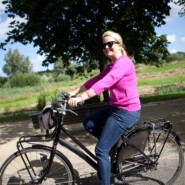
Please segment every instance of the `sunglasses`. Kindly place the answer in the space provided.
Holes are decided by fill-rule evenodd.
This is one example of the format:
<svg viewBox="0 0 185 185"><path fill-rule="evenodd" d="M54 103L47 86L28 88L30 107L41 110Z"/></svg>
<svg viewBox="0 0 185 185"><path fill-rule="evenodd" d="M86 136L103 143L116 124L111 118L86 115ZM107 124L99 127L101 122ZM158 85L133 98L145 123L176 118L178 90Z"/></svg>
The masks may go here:
<svg viewBox="0 0 185 185"><path fill-rule="evenodd" d="M113 45L113 44L118 43L120 42L113 41L109 41L111 42L104 43L103 42L102 47L104 50L107 44L110 49Z"/></svg>

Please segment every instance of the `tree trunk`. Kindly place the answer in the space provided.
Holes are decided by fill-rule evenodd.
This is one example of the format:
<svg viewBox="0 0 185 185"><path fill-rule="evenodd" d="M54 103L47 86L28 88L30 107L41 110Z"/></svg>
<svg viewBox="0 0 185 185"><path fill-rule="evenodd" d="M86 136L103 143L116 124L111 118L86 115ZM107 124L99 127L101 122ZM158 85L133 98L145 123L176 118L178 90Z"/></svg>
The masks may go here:
<svg viewBox="0 0 185 185"><path fill-rule="evenodd" d="M104 53L100 54L99 62L99 66L100 72L103 71L104 67L104 58L103 54ZM109 95L108 90L107 90L103 92L103 96L104 102L108 102L109 100Z"/></svg>
<svg viewBox="0 0 185 185"><path fill-rule="evenodd" d="M100 51L99 54L99 66L100 72L104 70L104 64L105 58L103 52L103 51ZM107 90L103 92L103 96L104 102L108 102L109 100L109 95L108 90ZM100 46L99 44L99 46L100 50L103 48L101 48L102 40L102 35L101 31L99 31L98 38ZM98 29L100 30L102 29Z"/></svg>

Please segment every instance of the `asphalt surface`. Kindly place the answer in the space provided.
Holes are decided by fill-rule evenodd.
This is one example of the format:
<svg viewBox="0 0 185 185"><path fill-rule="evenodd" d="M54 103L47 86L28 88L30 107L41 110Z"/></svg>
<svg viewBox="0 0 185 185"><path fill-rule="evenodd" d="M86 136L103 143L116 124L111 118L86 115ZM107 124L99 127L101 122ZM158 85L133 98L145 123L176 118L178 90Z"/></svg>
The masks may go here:
<svg viewBox="0 0 185 185"><path fill-rule="evenodd" d="M183 99L178 99L174 100L158 102L153 103L149 103L142 105L141 117L139 123L145 120L149 120L159 118L163 118L172 122L174 131L180 136L183 147L185 150L185 98L181 98ZM9 155L16 151L16 143L19 137L23 135L33 135L41 132L38 130L34 130L31 120L26 120L26 121L7 123L0 123L0 167L2 164ZM96 172L91 167L78 157L75 154L71 153L64 148L58 147L58 150L62 151L66 156L68 156L73 166L78 177L77 184L84 185L98 185L98 181L97 179ZM65 125L71 132L77 138L89 149L93 152L97 140L87 133L84 129L81 122L74 124ZM185 166L182 173L174 185L185 185ZM66 138L69 142L71 140Z"/></svg>

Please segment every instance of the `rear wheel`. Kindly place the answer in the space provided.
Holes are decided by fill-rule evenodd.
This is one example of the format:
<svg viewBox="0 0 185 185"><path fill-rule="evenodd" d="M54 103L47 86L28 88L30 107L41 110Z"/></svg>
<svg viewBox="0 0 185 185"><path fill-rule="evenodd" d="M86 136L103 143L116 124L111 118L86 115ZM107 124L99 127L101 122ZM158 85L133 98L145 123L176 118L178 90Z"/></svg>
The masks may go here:
<svg viewBox="0 0 185 185"><path fill-rule="evenodd" d="M118 168L120 173L124 173L123 179L129 181L129 185L131 184L144 185L142 184L149 185L171 185L176 181L180 174L182 170L184 162L184 156L182 147L177 139L176 134L170 133L165 145L163 149L162 149L164 142L167 137L168 133L164 130L153 130L149 133L149 137L147 138L144 150L144 153L148 156L154 161L156 161L156 163L152 165L146 165L148 162L144 159L142 155L139 154L135 156L131 156L126 158L124 152L128 154L127 147L123 147L120 152L118 156ZM161 148L163 152L160 154ZM146 162L145 166L143 162ZM133 170L137 171L133 173ZM156 145L154 144L156 140ZM135 182L131 181L135 180Z"/></svg>
<svg viewBox="0 0 185 185"><path fill-rule="evenodd" d="M21 153L17 152L10 156L5 162L2 166L0 170L0 184L5 185L14 184L12 185L23 184L36 184L37 179L41 176L42 170L45 169L48 164L49 160L50 154L51 149L43 147L44 148L26 148L20 151L27 164L31 177L30 176L24 164L20 154ZM46 177L42 183L44 185L62 184L74 185L74 176L73 169L71 165L65 156L61 154L55 153L55 154L51 168L49 173ZM27 159L29 159L29 163L28 161Z"/></svg>

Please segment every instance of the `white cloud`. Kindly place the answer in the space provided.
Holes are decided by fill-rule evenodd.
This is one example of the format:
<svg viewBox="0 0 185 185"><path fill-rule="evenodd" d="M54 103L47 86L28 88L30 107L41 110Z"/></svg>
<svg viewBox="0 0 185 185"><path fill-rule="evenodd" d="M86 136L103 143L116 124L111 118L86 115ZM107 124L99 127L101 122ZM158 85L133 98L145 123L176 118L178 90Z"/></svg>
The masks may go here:
<svg viewBox="0 0 185 185"><path fill-rule="evenodd" d="M9 18L7 20L1 23L0 24L0 39L5 39L7 35L5 34L11 29L8 28L9 24L11 21Z"/></svg>
<svg viewBox="0 0 185 185"><path fill-rule="evenodd" d="M182 37L180 40L183 42L185 42L185 37Z"/></svg>
<svg viewBox="0 0 185 185"><path fill-rule="evenodd" d="M172 34L173 35L167 35L167 38L169 42L174 43L176 40L176 35Z"/></svg>
<svg viewBox="0 0 185 185"><path fill-rule="evenodd" d="M32 59L30 59L33 64L38 64L39 63L40 65L45 58L45 56L44 55L40 56L42 55L38 55L37 57L31 60Z"/></svg>
<svg viewBox="0 0 185 185"><path fill-rule="evenodd" d="M33 65L33 71L35 72L45 70L45 69L42 65L42 61L46 58L44 57L46 56L42 55L43 56L39 55L35 58L31 59L30 60Z"/></svg>
<svg viewBox="0 0 185 185"><path fill-rule="evenodd" d="M9 18L8 17L5 21L0 23L0 40L2 40L6 39L7 35L5 34L12 29L9 28L10 22L12 22L13 19ZM24 22L27 21L19 17L15 17L14 20L17 21L22 22ZM0 22L2 20L1 18Z"/></svg>
<svg viewBox="0 0 185 185"><path fill-rule="evenodd" d="M172 53L176 53L177 51L178 50L173 49L169 52Z"/></svg>
<svg viewBox="0 0 185 185"><path fill-rule="evenodd" d="M53 69L53 65L50 65L47 67L42 66L42 63L45 58L45 57L46 56L42 55L43 56L39 55L35 58L31 59L30 60L33 65L33 71L36 72L40 71L44 71L48 69L51 70Z"/></svg>
<svg viewBox="0 0 185 185"><path fill-rule="evenodd" d="M5 6L6 5L2 4L2 0L0 0L0 11L3 10L4 11L5 10Z"/></svg>
<svg viewBox="0 0 185 185"><path fill-rule="evenodd" d="M0 69L0 78L2 76L3 72L1 68Z"/></svg>
<svg viewBox="0 0 185 185"><path fill-rule="evenodd" d="M170 11L170 15L167 17L166 17L165 21L168 23L173 21L174 20L178 17L179 17L178 13L181 9L181 7L177 5L172 2L170 4L171 10Z"/></svg>

